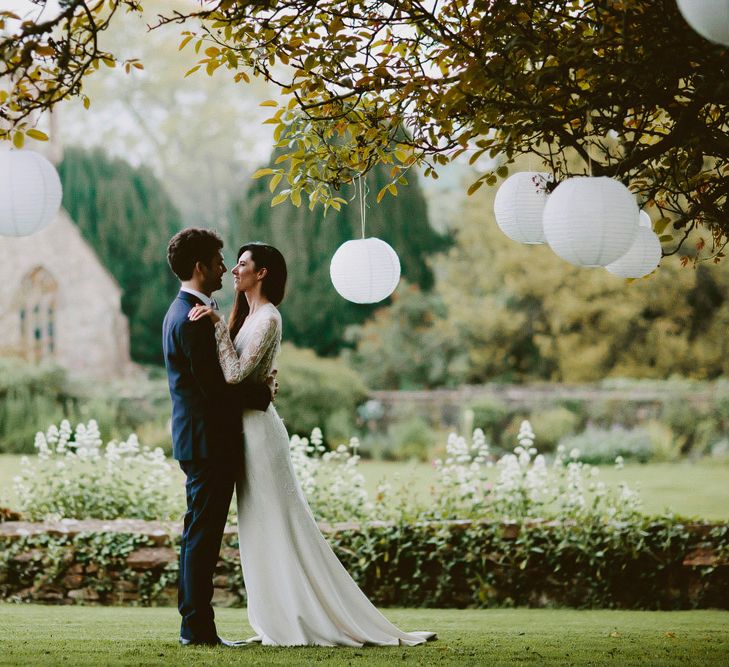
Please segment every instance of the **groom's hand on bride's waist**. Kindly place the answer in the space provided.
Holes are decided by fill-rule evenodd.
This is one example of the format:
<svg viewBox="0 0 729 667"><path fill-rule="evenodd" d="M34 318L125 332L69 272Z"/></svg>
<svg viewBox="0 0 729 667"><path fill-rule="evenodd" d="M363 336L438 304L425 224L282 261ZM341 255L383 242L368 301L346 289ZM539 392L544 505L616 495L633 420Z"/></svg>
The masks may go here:
<svg viewBox="0 0 729 667"><path fill-rule="evenodd" d="M266 383L271 393L271 401L274 401L279 389L279 384L276 379L277 369L273 369L266 379Z"/></svg>

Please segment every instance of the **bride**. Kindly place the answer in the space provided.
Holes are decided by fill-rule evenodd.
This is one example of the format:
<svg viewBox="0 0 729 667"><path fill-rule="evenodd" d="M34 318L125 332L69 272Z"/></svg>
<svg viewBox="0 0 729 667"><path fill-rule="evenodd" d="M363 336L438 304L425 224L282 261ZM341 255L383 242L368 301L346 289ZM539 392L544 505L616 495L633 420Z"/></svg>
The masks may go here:
<svg viewBox="0 0 729 667"><path fill-rule="evenodd" d="M387 645L415 645L436 637L432 632L403 632L388 621L367 598L341 564L319 530L296 477L289 455L289 436L274 407L270 405L266 412L245 410L243 420L245 439L245 467L236 485L240 555L248 601L248 621L258 636L250 640L278 646L303 645L338 646ZM233 270L236 299L228 327L211 308L199 305L190 310L189 318L193 320L208 316L214 321L219 358L227 383L238 383L245 378L264 381L272 371L281 340L281 317L277 308L283 298L287 274L285 260L277 249L263 243L250 243L240 247L237 263Z"/></svg>

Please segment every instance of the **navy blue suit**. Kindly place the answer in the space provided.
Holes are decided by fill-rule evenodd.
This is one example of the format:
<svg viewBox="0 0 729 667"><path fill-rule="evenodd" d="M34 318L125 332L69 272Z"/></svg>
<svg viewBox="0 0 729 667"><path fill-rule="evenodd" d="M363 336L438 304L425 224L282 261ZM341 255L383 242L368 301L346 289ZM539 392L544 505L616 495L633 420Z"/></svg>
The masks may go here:
<svg viewBox="0 0 729 667"><path fill-rule="evenodd" d="M213 593L212 581L235 483L243 464L243 448L242 413L245 408L265 410L271 401L270 389L265 384L244 382L233 386L226 383L219 364L212 320L206 317L194 322L188 319L189 309L202 302L194 295L181 291L168 309L163 326L163 347L173 407L172 418L173 453L186 475L187 508L181 542L178 599L178 606L182 616L181 637L196 642L214 642L217 638L211 601Z"/></svg>

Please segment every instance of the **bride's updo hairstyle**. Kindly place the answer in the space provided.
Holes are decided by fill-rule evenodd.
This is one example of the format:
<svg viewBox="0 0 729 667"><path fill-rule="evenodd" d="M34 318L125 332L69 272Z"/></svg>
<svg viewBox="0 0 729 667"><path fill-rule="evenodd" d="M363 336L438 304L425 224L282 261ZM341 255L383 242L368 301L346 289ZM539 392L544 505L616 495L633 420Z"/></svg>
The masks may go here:
<svg viewBox="0 0 729 667"><path fill-rule="evenodd" d="M267 269L266 275L263 277L261 286L262 292L270 302L277 306L281 303L284 297L287 275L287 269L285 259L279 250L272 246L261 242L252 242L241 246L237 253L236 260L246 251L250 251L255 270ZM229 320L230 337L234 339L249 313L249 305L244 293L238 291Z"/></svg>

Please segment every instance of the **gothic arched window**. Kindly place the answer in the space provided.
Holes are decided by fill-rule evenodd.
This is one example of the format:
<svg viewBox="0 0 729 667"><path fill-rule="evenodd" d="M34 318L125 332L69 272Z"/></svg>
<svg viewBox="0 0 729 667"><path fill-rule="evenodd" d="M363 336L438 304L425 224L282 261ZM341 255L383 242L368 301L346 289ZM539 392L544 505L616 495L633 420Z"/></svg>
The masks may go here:
<svg viewBox="0 0 729 667"><path fill-rule="evenodd" d="M55 319L58 284L51 274L42 267L36 267L26 274L21 282L18 298L19 310L19 320L21 336L21 353L26 359L37 362L53 356L55 351Z"/></svg>

